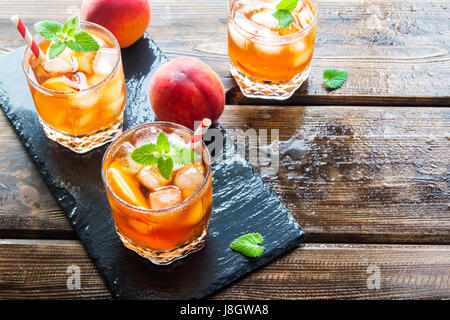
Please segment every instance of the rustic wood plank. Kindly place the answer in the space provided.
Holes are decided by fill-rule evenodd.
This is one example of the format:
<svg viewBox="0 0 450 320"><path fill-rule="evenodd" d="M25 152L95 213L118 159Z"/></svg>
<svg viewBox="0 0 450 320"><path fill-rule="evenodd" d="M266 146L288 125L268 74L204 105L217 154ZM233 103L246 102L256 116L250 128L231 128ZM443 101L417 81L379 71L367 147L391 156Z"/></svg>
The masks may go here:
<svg viewBox="0 0 450 320"><path fill-rule="evenodd" d="M0 144L2 148L0 155L0 231L1 237L17 237L24 238L35 237L76 239L77 237L65 216L49 191L16 135L12 127L2 113L0 117Z"/></svg>
<svg viewBox="0 0 450 320"><path fill-rule="evenodd" d="M328 0L320 2L320 13L315 52L310 78L287 104L298 104L391 105L449 105L450 101L448 81L450 77L449 10L447 0L355 0L347 1ZM170 0L151 0L152 18L148 31L169 58L184 55L197 57L211 65L221 78L227 90L232 89L228 94L228 104L256 104L279 103L244 98L236 88L227 66L226 28L227 0L190 0L186 1ZM0 50L8 50L24 45L8 19L12 14L19 13L30 28L36 21L44 19L64 20L69 14L79 13L81 1L53 0L44 2L4 0L0 14ZM322 73L325 68L343 68L349 71L349 77L345 85L338 90L330 91L323 86Z"/></svg>
<svg viewBox="0 0 450 320"><path fill-rule="evenodd" d="M230 128L247 129L279 129L280 153L280 166L276 175L264 175L265 179L306 231L308 242L387 243L436 243L449 244L450 217L448 213L450 200L449 191L450 108L327 107L228 106L221 119L222 123ZM77 238L64 215L51 197L4 118L0 123L0 140L5 141L6 147L0 156L0 179L2 186L0 190L0 237Z"/></svg>
<svg viewBox="0 0 450 320"><path fill-rule="evenodd" d="M266 174L265 179L306 231L306 242L390 243L450 243L449 233L450 227L449 205L450 201L450 157L450 108L323 107L228 106L220 121L232 128L279 130L279 141L280 165L277 174Z"/></svg>
<svg viewBox="0 0 450 320"><path fill-rule="evenodd" d="M427 299L450 298L450 246L387 245L307 244L293 251L241 280L211 297L213 299L407 299ZM83 247L77 241L63 240L54 241L44 240L0 240L0 299L46 299L79 298L83 299L111 297L101 277L92 263L88 258ZM74 265L80 269L81 288L71 290L67 289L68 267ZM372 282L370 277L378 272L380 276L379 290L376 282Z"/></svg>

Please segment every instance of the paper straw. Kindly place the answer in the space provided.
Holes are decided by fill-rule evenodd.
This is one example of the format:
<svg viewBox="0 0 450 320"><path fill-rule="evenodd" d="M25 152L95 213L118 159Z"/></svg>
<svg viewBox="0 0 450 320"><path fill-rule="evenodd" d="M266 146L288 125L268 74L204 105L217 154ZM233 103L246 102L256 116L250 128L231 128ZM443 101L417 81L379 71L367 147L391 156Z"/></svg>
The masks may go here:
<svg viewBox="0 0 450 320"><path fill-rule="evenodd" d="M18 15L13 15L10 19L14 24L21 35L31 49L31 50L38 60L41 62L46 60L44 53L42 52L37 44L34 40L31 34L26 27Z"/></svg>
<svg viewBox="0 0 450 320"><path fill-rule="evenodd" d="M194 149L200 144L204 135L207 131L211 124L212 123L210 119L206 118L204 118L201 123L197 128L191 140L188 145L189 148Z"/></svg>

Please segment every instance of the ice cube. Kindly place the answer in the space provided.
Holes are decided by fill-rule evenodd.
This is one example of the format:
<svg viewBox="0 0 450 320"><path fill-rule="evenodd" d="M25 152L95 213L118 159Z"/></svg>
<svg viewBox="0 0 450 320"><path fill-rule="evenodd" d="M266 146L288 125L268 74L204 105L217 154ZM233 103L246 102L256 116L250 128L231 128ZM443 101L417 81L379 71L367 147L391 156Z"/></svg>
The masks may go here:
<svg viewBox="0 0 450 320"><path fill-rule="evenodd" d="M57 76L63 74L72 72L74 68L71 62L65 60L59 57L49 60L51 59L49 59L43 63L43 67L44 71L48 73L51 76Z"/></svg>
<svg viewBox="0 0 450 320"><path fill-rule="evenodd" d="M271 29L276 29L278 26L278 20L273 16L272 12L264 10L264 11L257 12L252 15L251 18L252 21L264 27Z"/></svg>
<svg viewBox="0 0 450 320"><path fill-rule="evenodd" d="M100 48L97 52L97 53L94 60L93 66L94 72L98 74L107 75L112 72L114 68L117 61L118 57L116 50L117 49L107 48Z"/></svg>
<svg viewBox="0 0 450 320"><path fill-rule="evenodd" d="M98 44L100 48L105 47L106 45L105 41L102 39L96 36L91 34L91 35Z"/></svg>
<svg viewBox="0 0 450 320"><path fill-rule="evenodd" d="M93 74L87 78L87 81L89 86L93 86L99 83L105 79L105 77L106 76L102 75Z"/></svg>
<svg viewBox="0 0 450 320"><path fill-rule="evenodd" d="M108 102L103 105L104 109L107 111L109 116L113 116L121 112L124 105L124 96L121 96L116 100Z"/></svg>
<svg viewBox="0 0 450 320"><path fill-rule="evenodd" d="M242 49L245 49L247 45L248 40L246 40L244 36L242 36L238 30L231 24L229 24L228 30L231 38L235 44L237 46Z"/></svg>
<svg viewBox="0 0 450 320"><path fill-rule="evenodd" d="M112 157L117 158L114 162L125 171L126 171L134 175L136 175L143 166L137 163L131 158L131 154L135 148L132 144L128 142L124 142L114 153Z"/></svg>
<svg viewBox="0 0 450 320"><path fill-rule="evenodd" d="M187 211L186 216L184 216L182 220L183 224L187 225L188 226L194 226L198 224L202 219L204 217L204 213L203 206L201 199L198 199L189 207Z"/></svg>
<svg viewBox="0 0 450 320"><path fill-rule="evenodd" d="M296 14L297 18L298 21L302 28L306 28L311 22L314 16L310 9L308 5L305 5L302 9L301 11Z"/></svg>
<svg viewBox="0 0 450 320"><path fill-rule="evenodd" d="M76 93L73 95L69 97L68 102L71 106L76 107L83 109L89 109L94 107L98 104L99 96L95 94L82 92L80 93Z"/></svg>
<svg viewBox="0 0 450 320"><path fill-rule="evenodd" d="M121 77L117 76L116 78L106 85L102 91L103 99L106 103L110 101L114 101L119 99L122 97L123 99L123 87L124 83Z"/></svg>
<svg viewBox="0 0 450 320"><path fill-rule="evenodd" d="M88 111L84 111L81 116L77 119L76 120L76 126L78 127L82 127L87 126L91 123L93 123L97 120L97 116L95 112Z"/></svg>
<svg viewBox="0 0 450 320"><path fill-rule="evenodd" d="M77 70L83 72L87 74L91 74L92 72L92 66L96 55L95 52L78 52L75 54L75 58L76 58L78 63L78 67Z"/></svg>
<svg viewBox="0 0 450 320"><path fill-rule="evenodd" d="M303 41L299 41L296 43L291 45L291 53L294 58L293 63L293 67L298 67L307 62L311 55L311 52L312 48L308 49L308 48L307 44Z"/></svg>
<svg viewBox="0 0 450 320"><path fill-rule="evenodd" d="M186 189L197 190L202 184L204 180L204 170L202 165L198 164L190 164L185 166L178 170L175 176L174 183L176 186L182 190Z"/></svg>
<svg viewBox="0 0 450 320"><path fill-rule="evenodd" d="M254 43L255 48L258 52L259 54L271 56L272 55L276 55L280 54L282 49L283 49L283 45L276 45L260 44Z"/></svg>
<svg viewBox="0 0 450 320"><path fill-rule="evenodd" d="M121 144L121 145L112 155L113 158L122 158L131 155L132 152L134 151L135 147L132 143L128 142L125 142Z"/></svg>
<svg viewBox="0 0 450 320"><path fill-rule="evenodd" d="M151 193L149 198L149 202L151 209L161 209L171 207L176 205L182 201L181 191L175 187L172 186L160 189Z"/></svg>
<svg viewBox="0 0 450 320"><path fill-rule="evenodd" d="M117 163L123 170L128 172L132 174L137 174L142 167L143 166L137 163L133 160L132 159L130 155L127 156L116 160L115 160Z"/></svg>
<svg viewBox="0 0 450 320"><path fill-rule="evenodd" d="M156 166L151 166L153 167L142 167L138 172L136 176L136 177L140 183L148 189L152 191L154 191L159 188L166 186L170 183L170 180L169 180L162 176L159 170Z"/></svg>

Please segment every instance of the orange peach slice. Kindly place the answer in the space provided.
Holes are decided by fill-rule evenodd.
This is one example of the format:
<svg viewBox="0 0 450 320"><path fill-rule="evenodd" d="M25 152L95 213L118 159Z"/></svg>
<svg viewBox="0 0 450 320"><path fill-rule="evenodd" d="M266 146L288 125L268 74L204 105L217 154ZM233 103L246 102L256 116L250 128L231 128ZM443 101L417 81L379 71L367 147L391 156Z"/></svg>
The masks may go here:
<svg viewBox="0 0 450 320"><path fill-rule="evenodd" d="M133 205L141 207L148 209L149 208L146 199L140 190L139 183L133 175L124 170L117 164L113 162L108 169L108 180L111 187L118 197L127 202Z"/></svg>

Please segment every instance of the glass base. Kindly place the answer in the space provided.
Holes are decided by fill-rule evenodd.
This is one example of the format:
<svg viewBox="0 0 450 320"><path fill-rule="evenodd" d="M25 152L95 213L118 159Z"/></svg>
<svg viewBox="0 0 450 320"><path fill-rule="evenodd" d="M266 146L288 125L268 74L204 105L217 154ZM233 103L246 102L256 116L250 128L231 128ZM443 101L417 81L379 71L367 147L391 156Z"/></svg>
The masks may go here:
<svg viewBox="0 0 450 320"><path fill-rule="evenodd" d="M123 115L121 115L110 127L100 130L94 133L82 136L76 136L64 133L60 131L54 129L47 125L43 120L39 118L41 124L48 139L52 140L69 149L75 152L80 154L85 153L112 141L116 137L122 133L123 125Z"/></svg>
<svg viewBox="0 0 450 320"><path fill-rule="evenodd" d="M191 253L195 252L203 248L206 240L207 230L204 230L202 234L197 238L191 242L179 248L169 251L154 251L144 248L140 247L121 234L117 228L116 230L118 235L125 246L139 254L141 256L149 260L153 263L157 265L167 265L179 259L183 258L187 256Z"/></svg>
<svg viewBox="0 0 450 320"><path fill-rule="evenodd" d="M229 63L230 71L245 96L251 98L269 99L284 100L290 98L293 94L309 76L310 66L309 66L301 73L296 75L295 77L288 81L269 81L256 79L246 75L230 61Z"/></svg>

